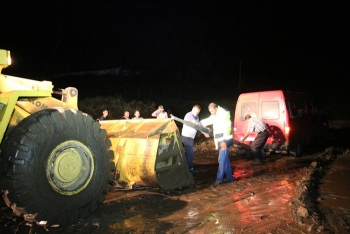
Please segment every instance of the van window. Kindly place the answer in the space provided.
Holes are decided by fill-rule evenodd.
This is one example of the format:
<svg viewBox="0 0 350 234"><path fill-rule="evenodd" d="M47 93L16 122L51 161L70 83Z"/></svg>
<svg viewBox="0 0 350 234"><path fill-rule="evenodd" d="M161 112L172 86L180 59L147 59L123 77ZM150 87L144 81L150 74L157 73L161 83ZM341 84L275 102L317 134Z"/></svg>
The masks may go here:
<svg viewBox="0 0 350 234"><path fill-rule="evenodd" d="M306 102L305 104L306 114L305 116L309 116L313 114L313 110L312 105L310 102Z"/></svg>
<svg viewBox="0 0 350 234"><path fill-rule="evenodd" d="M279 112L280 114L279 107L279 102L275 101L273 102L262 102L261 105L261 115L262 119L279 119Z"/></svg>
<svg viewBox="0 0 350 234"><path fill-rule="evenodd" d="M294 118L298 117L298 114L297 109L294 102L290 101L287 102L289 113L290 118Z"/></svg>
<svg viewBox="0 0 350 234"><path fill-rule="evenodd" d="M241 107L241 114L240 119L243 120L244 120L244 116L247 114L251 115L253 117L257 117L257 107L256 109L257 104L254 102L251 102L247 103L243 103Z"/></svg>
<svg viewBox="0 0 350 234"><path fill-rule="evenodd" d="M322 104L321 104L317 102L312 102L311 104L314 111L314 116L321 117L326 117L326 113L324 111Z"/></svg>
<svg viewBox="0 0 350 234"><path fill-rule="evenodd" d="M301 118L306 117L309 115L309 111L312 109L311 104L304 101L290 101L288 102L290 113L290 117L293 118Z"/></svg>

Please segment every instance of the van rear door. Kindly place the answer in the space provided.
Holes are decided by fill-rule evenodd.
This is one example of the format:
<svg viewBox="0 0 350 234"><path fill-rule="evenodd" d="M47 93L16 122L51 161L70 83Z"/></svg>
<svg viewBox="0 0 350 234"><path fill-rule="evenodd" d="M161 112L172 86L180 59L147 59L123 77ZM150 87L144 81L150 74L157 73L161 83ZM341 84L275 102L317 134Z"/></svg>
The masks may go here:
<svg viewBox="0 0 350 234"><path fill-rule="evenodd" d="M258 110L259 93L242 93L238 98L235 111L233 131L235 140L240 141L246 133L247 129L248 122L244 120L244 115L249 114L253 117L258 117L259 109ZM245 143L249 144L249 141L253 141L254 140L254 136L252 133L250 137L249 135Z"/></svg>
<svg viewBox="0 0 350 234"><path fill-rule="evenodd" d="M236 107L234 122L234 127L233 131L235 140L240 141L246 132L247 130L248 122L244 120L244 116L249 113L252 117L256 117L261 119L268 125L269 133L269 137L266 143L265 148L274 149L279 149L286 141L285 130L287 126L286 107L282 90L275 90L271 91L265 91L248 93L244 93L240 95L237 102ZM245 141L246 144L250 144L254 140L256 135L255 133L251 133Z"/></svg>
<svg viewBox="0 0 350 234"><path fill-rule="evenodd" d="M269 91L261 92L259 102L260 109L259 116L263 121L267 124L269 133L269 137L265 145L265 148L268 149L278 150L284 147L288 137L288 121L287 112L286 108L284 95L282 90L275 90L273 91Z"/></svg>

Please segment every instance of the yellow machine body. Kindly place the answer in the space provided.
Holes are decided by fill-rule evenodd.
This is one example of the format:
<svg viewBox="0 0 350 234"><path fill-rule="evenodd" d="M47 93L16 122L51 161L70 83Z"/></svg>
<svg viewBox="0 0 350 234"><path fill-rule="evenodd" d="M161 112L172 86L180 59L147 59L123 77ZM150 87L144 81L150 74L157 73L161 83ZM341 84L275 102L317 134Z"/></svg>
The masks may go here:
<svg viewBox="0 0 350 234"><path fill-rule="evenodd" d="M131 186L135 184L142 186L160 187L164 189L169 190L185 186L192 186L194 181L192 175L188 169L187 163L179 131L174 121L170 119L145 119L141 120L112 120L100 121L101 128L106 129L108 136L112 143L112 149L114 153L114 161L116 165L116 181L123 186Z"/></svg>
<svg viewBox="0 0 350 234"><path fill-rule="evenodd" d="M112 143L111 149L114 153L114 160L116 172L115 179L121 186L130 188L134 185L158 187L165 189L173 189L185 186L193 186L193 177L188 168L184 150L178 128L173 119L144 119L142 120L112 120L100 121L101 128L106 130L108 137ZM77 109L78 97L78 89L71 87L58 91L53 91L53 86L51 81L39 81L0 74L0 137L1 143L4 138L6 131L11 127L15 127L22 120L34 113L43 109ZM11 63L9 51L0 50L0 71ZM52 97L52 93L61 95L61 100Z"/></svg>

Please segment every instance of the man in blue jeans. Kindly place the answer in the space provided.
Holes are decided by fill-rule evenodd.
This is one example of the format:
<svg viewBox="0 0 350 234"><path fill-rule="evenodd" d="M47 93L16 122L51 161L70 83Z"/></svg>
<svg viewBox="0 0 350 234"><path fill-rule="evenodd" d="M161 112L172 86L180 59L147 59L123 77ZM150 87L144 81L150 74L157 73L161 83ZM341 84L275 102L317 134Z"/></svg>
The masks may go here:
<svg viewBox="0 0 350 234"><path fill-rule="evenodd" d="M197 130L184 124L183 126L181 136L182 134L182 142L185 148L185 153L187 161L188 166L191 173L192 173L196 172L193 167L194 153L194 139L196 135L197 131ZM197 125L199 125L199 118L198 114L200 113L201 107L198 105L194 105L191 111L186 114L184 118L185 121L189 121Z"/></svg>
<svg viewBox="0 0 350 234"><path fill-rule="evenodd" d="M229 147L233 145L233 138L231 132L232 126L231 128L230 112L214 103L210 103L208 106L208 109L211 114L209 117L200 121L201 125L204 126L213 125L213 131L215 146L215 148L219 150L218 163L218 169L215 183L211 186L215 187L219 185L223 182L224 177L226 174L226 182L233 182L234 179L232 174L232 170L229 158Z"/></svg>

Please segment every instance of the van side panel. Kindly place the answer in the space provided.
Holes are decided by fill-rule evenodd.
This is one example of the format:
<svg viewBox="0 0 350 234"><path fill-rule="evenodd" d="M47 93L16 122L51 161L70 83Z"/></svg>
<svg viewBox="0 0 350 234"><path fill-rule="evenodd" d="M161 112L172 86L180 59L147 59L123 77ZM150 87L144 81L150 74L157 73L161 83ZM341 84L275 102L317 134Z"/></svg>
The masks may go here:
<svg viewBox="0 0 350 234"><path fill-rule="evenodd" d="M294 148L298 145L303 146L319 143L323 143L328 142L330 138L328 121L323 112L316 98L308 94L299 92L291 92L285 91L286 100L287 108L289 109L290 129L290 144L289 148Z"/></svg>

